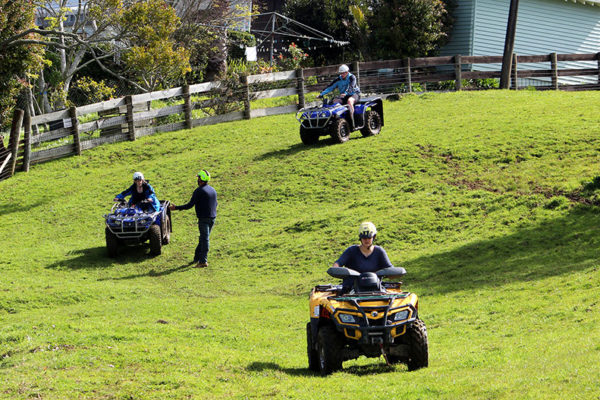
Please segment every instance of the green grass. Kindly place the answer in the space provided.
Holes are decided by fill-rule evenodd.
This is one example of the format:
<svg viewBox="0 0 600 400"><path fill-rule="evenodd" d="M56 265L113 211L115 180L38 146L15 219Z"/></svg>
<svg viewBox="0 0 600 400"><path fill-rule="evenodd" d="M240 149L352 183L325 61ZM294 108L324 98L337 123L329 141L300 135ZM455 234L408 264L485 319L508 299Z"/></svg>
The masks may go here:
<svg viewBox="0 0 600 400"><path fill-rule="evenodd" d="M350 142L338 146L325 139L312 148L300 144L297 121L290 114L152 136L86 151L81 155L35 166L0 185L0 398L97 399L233 398L316 399L330 397L365 399L598 399L600 347L599 265L600 233L599 191L600 133L598 92L497 92L428 94L385 103L385 126L379 136L365 139L354 133ZM313 285L336 281L324 272L347 246L354 243L359 222L371 219L380 230L376 241L385 247L395 265L406 267L405 288L420 295L420 315L429 328L430 368L408 373L404 366L387 367L380 358L344 362L344 370L324 379L307 372L304 327L309 317L307 295ZM130 248L115 261L105 256L103 218L113 196L129 184L132 172L142 170L162 198L181 204L189 199L200 168L209 169L219 196L219 215L213 231L208 269L189 268L198 233L192 210L173 214L173 240L159 257L149 258L147 248Z"/></svg>

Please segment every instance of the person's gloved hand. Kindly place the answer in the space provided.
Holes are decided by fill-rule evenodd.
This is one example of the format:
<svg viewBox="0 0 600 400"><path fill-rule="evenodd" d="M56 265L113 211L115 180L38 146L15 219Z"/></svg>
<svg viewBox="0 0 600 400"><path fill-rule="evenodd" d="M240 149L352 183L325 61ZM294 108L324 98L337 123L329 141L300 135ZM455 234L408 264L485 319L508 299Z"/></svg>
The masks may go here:
<svg viewBox="0 0 600 400"><path fill-rule="evenodd" d="M321 95L320 93L317 97L317 98L322 99L323 97L322 93Z"/></svg>
<svg viewBox="0 0 600 400"><path fill-rule="evenodd" d="M176 207L174 204L170 204L168 208L171 210L175 210L175 206Z"/></svg>

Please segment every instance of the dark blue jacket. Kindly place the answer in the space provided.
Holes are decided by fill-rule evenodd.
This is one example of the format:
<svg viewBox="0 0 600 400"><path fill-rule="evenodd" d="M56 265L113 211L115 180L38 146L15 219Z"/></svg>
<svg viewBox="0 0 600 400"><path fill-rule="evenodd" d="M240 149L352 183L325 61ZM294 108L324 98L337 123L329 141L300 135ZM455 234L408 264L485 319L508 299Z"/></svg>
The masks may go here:
<svg viewBox="0 0 600 400"><path fill-rule="evenodd" d="M160 211L160 203L156 196L155 192L152 186L146 181L142 186L143 190L142 193L138 193L136 187L136 183L132 184L129 188L125 190L116 196L116 198L123 199L127 196L131 195L128 203L131 207L132 203L138 206L141 206L141 201L143 200L150 199L152 208L156 211Z"/></svg>
<svg viewBox="0 0 600 400"><path fill-rule="evenodd" d="M381 269L393 266L384 249L379 246L374 246L373 252L366 258L360 250L359 245L354 245L347 248L342 254L336 262L339 265L357 271L361 273L366 272L375 272ZM352 286L354 281L353 278L345 278L342 283L345 290L349 290Z"/></svg>
<svg viewBox="0 0 600 400"><path fill-rule="evenodd" d="M374 246L373 252L366 258L360 250L359 245L353 245L346 249L336 262L339 265L360 272L375 272L381 269L393 266L388 257L387 254L383 248L379 246Z"/></svg>
<svg viewBox="0 0 600 400"><path fill-rule="evenodd" d="M337 88L339 90L340 94L344 94L348 96L351 96L355 94L360 94L360 90L358 86L356 77L353 74L349 73L344 80L341 75L336 78L327 88L320 93L321 96L326 94L332 91Z"/></svg>
<svg viewBox="0 0 600 400"><path fill-rule="evenodd" d="M187 204L175 207L176 210L183 210L190 209L193 205L195 208L196 214L198 218L216 218L217 214L217 194L214 188L207 184L201 187L195 189L190 200Z"/></svg>

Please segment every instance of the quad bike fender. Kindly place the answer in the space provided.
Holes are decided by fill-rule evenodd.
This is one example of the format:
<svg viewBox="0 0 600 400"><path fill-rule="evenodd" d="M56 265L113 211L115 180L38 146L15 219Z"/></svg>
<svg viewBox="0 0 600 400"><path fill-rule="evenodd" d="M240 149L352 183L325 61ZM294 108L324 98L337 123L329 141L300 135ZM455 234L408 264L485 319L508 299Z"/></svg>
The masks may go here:
<svg viewBox="0 0 600 400"><path fill-rule="evenodd" d="M160 200L161 208L162 206L162 211L158 218L156 222L160 226L162 226L164 219L165 221L165 216L168 216L171 225L171 229L170 231L172 232L173 221L171 217L171 211L169 207L171 203L167 200Z"/></svg>
<svg viewBox="0 0 600 400"><path fill-rule="evenodd" d="M371 100L365 103L364 104L364 111L371 109L377 112L379 115L381 119L381 125L384 126L384 121L383 104L382 100L378 98L378 99Z"/></svg>

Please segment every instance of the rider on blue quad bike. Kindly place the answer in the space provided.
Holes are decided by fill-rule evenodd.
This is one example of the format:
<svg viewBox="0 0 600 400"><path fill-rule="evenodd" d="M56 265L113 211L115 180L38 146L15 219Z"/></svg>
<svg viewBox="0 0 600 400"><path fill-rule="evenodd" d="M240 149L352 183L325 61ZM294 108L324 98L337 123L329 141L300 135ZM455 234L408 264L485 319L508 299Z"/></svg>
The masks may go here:
<svg viewBox="0 0 600 400"><path fill-rule="evenodd" d="M143 174L140 172L135 172L133 175L133 179L134 183L127 189L122 192L115 197L114 201L118 201L123 199L127 196L131 196L128 203L128 207L136 207L142 211L160 211L160 203L152 186L144 178Z"/></svg>
<svg viewBox="0 0 600 400"><path fill-rule="evenodd" d="M339 91L339 96L333 100L333 103L342 104L347 104L351 124L350 129L354 131L354 104L360 100L360 90L357 84L357 80L356 76L349 72L349 68L346 64L342 64L339 68L338 71L340 75L325 89L317 96L320 98L336 89L336 87Z"/></svg>

